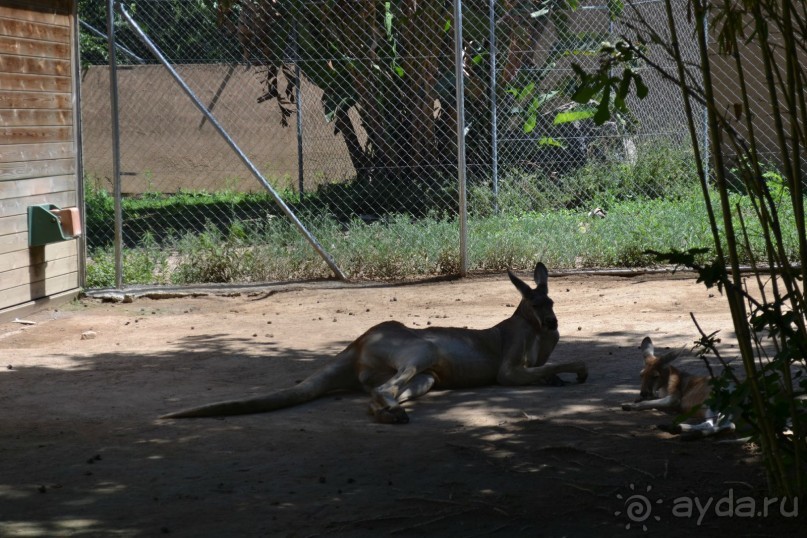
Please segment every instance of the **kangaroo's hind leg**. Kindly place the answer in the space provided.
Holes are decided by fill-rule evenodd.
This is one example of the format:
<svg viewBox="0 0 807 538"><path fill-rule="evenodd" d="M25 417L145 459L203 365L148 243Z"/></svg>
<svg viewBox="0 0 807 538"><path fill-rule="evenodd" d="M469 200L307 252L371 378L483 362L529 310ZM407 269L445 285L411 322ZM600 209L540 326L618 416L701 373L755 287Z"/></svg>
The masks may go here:
<svg viewBox="0 0 807 538"><path fill-rule="evenodd" d="M404 409L399 405L404 402L415 399L427 393L434 385L435 379L431 374L420 373L413 376L410 381L402 385L394 398L395 403L391 404L391 395L396 392L391 385L386 384L371 390L370 412L379 423L400 424L408 423L409 419Z"/></svg>
<svg viewBox="0 0 807 538"><path fill-rule="evenodd" d="M419 373L413 377L409 383L404 388L397 398L398 402L402 403L406 401L413 400L427 393L433 386L435 382L435 379L433 375L426 373Z"/></svg>
<svg viewBox="0 0 807 538"><path fill-rule="evenodd" d="M386 382L370 390L370 411L378 422L390 424L404 424L409 422L408 416L400 404L404 400L421 395L429 389L433 383L433 377L426 375L418 376L418 369L414 366L407 366L401 369Z"/></svg>
<svg viewBox="0 0 807 538"><path fill-rule="evenodd" d="M401 406L401 402L419 397L429 391L434 384L435 378L427 371L433 366L435 354L433 346L426 342L419 342L399 348L396 352L396 356L391 362L396 369L394 374L382 383L368 387L370 395L370 411L378 422L385 423L399 424L408 423L408 416Z"/></svg>

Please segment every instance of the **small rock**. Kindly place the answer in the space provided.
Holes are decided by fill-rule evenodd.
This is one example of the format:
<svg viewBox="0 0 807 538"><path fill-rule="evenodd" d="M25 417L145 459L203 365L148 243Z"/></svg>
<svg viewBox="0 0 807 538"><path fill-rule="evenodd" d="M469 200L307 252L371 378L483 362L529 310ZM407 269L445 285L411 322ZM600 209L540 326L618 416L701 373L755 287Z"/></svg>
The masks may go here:
<svg viewBox="0 0 807 538"><path fill-rule="evenodd" d="M91 331L86 331L81 334L81 340L89 340L94 339L97 337L97 333L95 331L89 330Z"/></svg>

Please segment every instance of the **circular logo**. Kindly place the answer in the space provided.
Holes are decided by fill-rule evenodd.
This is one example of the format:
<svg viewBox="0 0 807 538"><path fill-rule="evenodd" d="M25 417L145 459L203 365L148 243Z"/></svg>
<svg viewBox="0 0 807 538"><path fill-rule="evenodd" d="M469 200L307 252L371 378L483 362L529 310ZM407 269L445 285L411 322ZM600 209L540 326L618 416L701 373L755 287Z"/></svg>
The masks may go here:
<svg viewBox="0 0 807 538"><path fill-rule="evenodd" d="M618 510L613 513L618 517L624 514L628 521L625 526L626 529L630 529L632 525L641 525L643 532L648 530L646 523L651 517L656 521L660 521L660 516L652 514L653 504L660 504L664 501L660 498L653 502L647 495L652 490L652 486L648 485L644 493L633 493L636 488L632 482L629 486L632 493L626 497L621 494L617 494L617 498L623 501L624 510Z"/></svg>

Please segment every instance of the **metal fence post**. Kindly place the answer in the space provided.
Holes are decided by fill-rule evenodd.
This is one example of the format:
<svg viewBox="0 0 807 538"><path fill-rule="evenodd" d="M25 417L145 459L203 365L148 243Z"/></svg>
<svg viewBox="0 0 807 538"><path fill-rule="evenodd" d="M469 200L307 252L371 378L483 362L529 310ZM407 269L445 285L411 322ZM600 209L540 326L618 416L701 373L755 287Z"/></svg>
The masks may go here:
<svg viewBox="0 0 807 538"><path fill-rule="evenodd" d="M78 20L78 11L76 3L71 11L72 21L72 34L71 38L73 51L70 57L72 65L72 90L75 96L76 110L81 111L81 88L80 35ZM73 131L77 156L76 163L76 177L77 201L82 221L86 223L86 196L85 192L82 149L83 149L81 121L82 122L81 114L74 114L74 127ZM86 288L87 243L86 232L79 237L78 244L78 273L80 287Z"/></svg>
<svg viewBox="0 0 807 538"><path fill-rule="evenodd" d="M107 25L108 49L110 72L110 106L111 110L113 187L114 193L114 239L115 287L120 290L123 286L123 271L122 208L121 199L122 195L120 165L120 141L117 70L114 20L115 6L116 0L109 0L107 4Z"/></svg>
<svg viewBox="0 0 807 538"><path fill-rule="evenodd" d="M462 31L462 0L455 0L454 7L455 66L456 88L457 136L457 144L459 207L459 249L460 265L459 270L460 276L466 276L468 269L467 240L467 205L466 182L466 156L465 133L464 102L464 57Z"/></svg>
<svg viewBox="0 0 807 538"><path fill-rule="evenodd" d="M294 29L294 54L295 76L295 104L296 112L298 172L298 183L299 193L301 197L304 193L304 165L303 142L303 127L301 83L301 77L299 39L298 26L295 20Z"/></svg>
<svg viewBox="0 0 807 538"><path fill-rule="evenodd" d="M495 8L496 0L489 0L489 43L490 65L490 95L491 117L491 163L492 183L494 210L498 214L498 193L499 189L498 180L498 126L497 95L496 53L495 16Z"/></svg>
<svg viewBox="0 0 807 538"><path fill-rule="evenodd" d="M709 178L711 173L710 168L711 153L708 113L708 109L704 104L702 115L702 135L703 161L705 177ZM704 14L704 29L707 35L710 30L708 23L708 15ZM697 139L692 143L697 144Z"/></svg>

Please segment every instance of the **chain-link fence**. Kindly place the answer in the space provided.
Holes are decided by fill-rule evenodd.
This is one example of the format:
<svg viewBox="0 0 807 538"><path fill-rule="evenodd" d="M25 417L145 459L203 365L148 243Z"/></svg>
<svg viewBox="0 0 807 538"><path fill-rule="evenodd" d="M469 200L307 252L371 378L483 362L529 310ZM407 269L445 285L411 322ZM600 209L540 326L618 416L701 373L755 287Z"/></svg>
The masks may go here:
<svg viewBox="0 0 807 538"><path fill-rule="evenodd" d="M456 271L460 260L458 158L454 2L351 2L260 0L222 1L138 0L130 14L243 151L349 275L373 278ZM468 241L468 261L470 270L528 266L539 255L565 267L609 263L580 250L597 246L569 248L562 242L547 246L558 234L587 232L590 215L603 215L620 200L664 198L690 188L696 180L688 166L689 137L679 90L652 69L636 67L653 91L599 127L593 120L594 105L572 101L576 77L571 64L595 68L600 43L635 33L640 20L658 27L667 26L663 2L584 1L576 10L561 9L567 2L550 0L539 2L462 1L462 35ZM329 271L285 222L274 201L126 23L118 18L117 37L123 244L130 249L165 246L160 269L151 273L155 281L252 280L327 275ZM105 34L105 9L95 3L81 14L87 37L83 42L82 118L88 202L88 238L91 256L100 259L115 239L110 194L114 180L111 146L109 68L100 38L94 43L88 33ZM523 215L573 214L561 228L522 229L531 237L523 246L503 232ZM695 42L681 42L686 62L697 64ZM679 5L676 16L681 27L687 25L686 5ZM403 268L379 269L380 259L395 260ZM373 247L356 255L358 241ZM131 272L125 281L144 280ZM257 256L256 248L274 249Z"/></svg>

